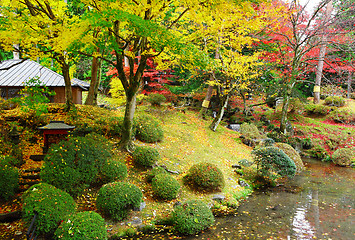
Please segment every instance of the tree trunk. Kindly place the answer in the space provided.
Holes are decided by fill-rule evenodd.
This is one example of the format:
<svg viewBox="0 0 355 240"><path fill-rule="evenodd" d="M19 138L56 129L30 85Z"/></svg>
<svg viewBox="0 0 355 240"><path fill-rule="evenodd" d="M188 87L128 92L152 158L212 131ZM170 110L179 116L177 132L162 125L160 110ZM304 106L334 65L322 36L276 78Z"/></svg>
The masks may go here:
<svg viewBox="0 0 355 240"><path fill-rule="evenodd" d="M347 98L349 99L351 98L352 88L351 90L352 78L352 72L350 71L348 71L348 75L347 88Z"/></svg>
<svg viewBox="0 0 355 240"><path fill-rule="evenodd" d="M223 98L223 102L222 103L219 111L217 116L215 117L213 121L209 127L212 131L216 131L216 129L223 117L225 109L227 106L229 98L229 94Z"/></svg>
<svg viewBox="0 0 355 240"><path fill-rule="evenodd" d="M290 96L291 95L287 94L286 95L283 100L282 112L280 125L280 131L285 134L287 133L286 127L287 123L287 118L288 108Z"/></svg>
<svg viewBox="0 0 355 240"><path fill-rule="evenodd" d="M76 107L75 106L73 102L73 101L71 82L69 70L69 66L65 61L64 56L60 56L62 57L59 57L59 62L61 66L62 72L64 78L65 84L65 102L66 106L65 107L65 111L68 112Z"/></svg>
<svg viewBox="0 0 355 240"><path fill-rule="evenodd" d="M319 58L316 71L316 76L314 90L314 98L313 100L314 104L319 104L320 100L320 89L322 74L324 62L324 59L326 51L326 45L327 37L323 30L322 38L322 42L320 48ZM326 23L328 22L333 8L332 7L332 1L330 1L327 5L324 22Z"/></svg>
<svg viewBox="0 0 355 240"><path fill-rule="evenodd" d="M102 69L102 61L100 58L99 63L98 77L98 81L97 81L95 86L94 101L94 105L98 105L98 100L97 102L99 87L101 81Z"/></svg>
<svg viewBox="0 0 355 240"><path fill-rule="evenodd" d="M96 89L98 85L98 73L100 61L99 60L97 57L93 57L91 71L91 77L90 86L87 97L85 103L85 105L96 105L94 100L95 98L95 92L97 95L97 91Z"/></svg>
<svg viewBox="0 0 355 240"><path fill-rule="evenodd" d="M248 108L247 110L247 105L246 98L244 92L240 91L240 96L242 97L243 103L243 109L244 107L243 112L243 114L246 116L248 116L249 112Z"/></svg>
<svg viewBox="0 0 355 240"><path fill-rule="evenodd" d="M199 113L199 118L205 118L206 113L208 109L210 102L213 90L213 86L209 85L207 91L206 96L202 104L202 107ZM210 79L211 81L213 80L213 76L211 75Z"/></svg>
<svg viewBox="0 0 355 240"><path fill-rule="evenodd" d="M132 143L133 133L132 135L133 123L133 119L135 111L136 105L136 92L134 92L130 91L130 92L126 94L126 100L125 113L123 122L122 137L120 143L119 143L121 148L127 151L131 151L133 146Z"/></svg>

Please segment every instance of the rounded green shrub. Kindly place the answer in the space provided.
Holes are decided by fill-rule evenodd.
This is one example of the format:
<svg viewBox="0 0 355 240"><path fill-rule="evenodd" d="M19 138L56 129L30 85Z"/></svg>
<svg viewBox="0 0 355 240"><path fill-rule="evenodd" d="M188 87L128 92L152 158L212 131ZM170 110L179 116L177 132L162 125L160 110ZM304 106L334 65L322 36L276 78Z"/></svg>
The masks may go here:
<svg viewBox="0 0 355 240"><path fill-rule="evenodd" d="M333 109L331 107L318 104L309 104L305 105L305 112L309 115L321 116L325 116L330 113Z"/></svg>
<svg viewBox="0 0 355 240"><path fill-rule="evenodd" d="M124 219L128 214L129 210L139 206L142 201L142 193L140 189L136 186L132 184L124 182L113 182L105 185L101 187L98 193L96 204L98 209L107 216L113 219L118 221Z"/></svg>
<svg viewBox="0 0 355 240"><path fill-rule="evenodd" d="M98 180L99 174L99 169L106 164L107 160L111 158L111 151L112 147L105 138L96 134L89 134L85 137L70 138L66 141L62 141L55 145L51 146L44 160L44 166L41 172L41 177L44 182L51 184L69 193L74 196L81 194L83 190Z"/></svg>
<svg viewBox="0 0 355 240"><path fill-rule="evenodd" d="M332 106L341 107L345 105L345 99L343 97L339 96L330 96L326 98L325 99L325 104L328 105Z"/></svg>
<svg viewBox="0 0 355 240"><path fill-rule="evenodd" d="M304 165L299 153L290 145L285 143L275 143L275 145L274 146L279 148L280 149L288 156L292 159L296 166L298 172L302 171L304 169Z"/></svg>
<svg viewBox="0 0 355 240"><path fill-rule="evenodd" d="M136 135L137 139L138 139L144 142L151 143L158 142L163 140L164 134L163 130L157 119L151 116L145 115L141 115L143 116L138 116L138 117L135 122Z"/></svg>
<svg viewBox="0 0 355 240"><path fill-rule="evenodd" d="M82 212L68 215L60 225L57 229L54 234L56 239L71 240L96 239L101 240L107 240L107 233L104 220L98 213L91 211Z"/></svg>
<svg viewBox="0 0 355 240"><path fill-rule="evenodd" d="M11 159L13 158L5 157L0 157L0 199L8 200L9 198L13 197L15 193L19 186L19 174L18 169L12 166L11 163Z"/></svg>
<svg viewBox="0 0 355 240"><path fill-rule="evenodd" d="M251 139L261 139L265 138L259 131L257 127L252 123L243 123L240 128L240 131L242 135L246 138Z"/></svg>
<svg viewBox="0 0 355 240"><path fill-rule="evenodd" d="M99 170L99 182L103 184L116 181L120 181L124 180L127 176L127 169L126 165L122 162L113 159L109 159Z"/></svg>
<svg viewBox="0 0 355 240"><path fill-rule="evenodd" d="M196 187L200 189L207 190L211 191L219 189L223 189L225 183L223 174L221 170L215 165L211 163L200 163L193 165L188 171L188 172L184 178L185 182L189 184L190 183L191 183Z"/></svg>
<svg viewBox="0 0 355 240"><path fill-rule="evenodd" d="M355 112L352 111L348 109L338 109L334 111L326 118L329 120L331 120L337 123L350 124L355 124Z"/></svg>
<svg viewBox="0 0 355 240"><path fill-rule="evenodd" d="M338 149L333 153L332 158L333 162L338 165L341 166L350 166L352 162L352 161L355 157L355 147L351 148L342 148Z"/></svg>
<svg viewBox="0 0 355 240"><path fill-rule="evenodd" d="M328 158L329 156L327 152L323 147L319 146L316 146L312 148L308 151L310 155L310 156L321 160Z"/></svg>
<svg viewBox="0 0 355 240"><path fill-rule="evenodd" d="M154 177L159 174L168 174L168 173L163 167L157 166L152 169L147 173L146 178L147 182L151 182Z"/></svg>
<svg viewBox="0 0 355 240"><path fill-rule="evenodd" d="M67 215L74 212L76 207L73 198L67 193L53 186L46 183L39 183L29 188L23 195L23 209L22 207L23 218L29 225L36 211L38 214L36 221L36 229L39 234L48 235L53 234L62 220L64 220Z"/></svg>
<svg viewBox="0 0 355 240"><path fill-rule="evenodd" d="M160 156L159 152L154 148L150 147L142 146L137 146L132 155L134 163L140 166L149 167L150 167L156 163L159 160Z"/></svg>
<svg viewBox="0 0 355 240"><path fill-rule="evenodd" d="M175 208L172 215L172 220L174 224L174 229L180 233L187 235L196 234L212 226L214 222L214 217L211 210L205 203L199 200L191 200Z"/></svg>
<svg viewBox="0 0 355 240"><path fill-rule="evenodd" d="M176 179L171 176L167 174L157 174L152 180L152 188L154 195L158 197L159 198L166 200L171 200L176 198L178 194L181 187L179 183Z"/></svg>
<svg viewBox="0 0 355 240"><path fill-rule="evenodd" d="M151 102L151 105L156 106L160 106L164 101L165 103L166 99L164 95L156 93L151 93L151 95L150 93L146 99L150 104Z"/></svg>
<svg viewBox="0 0 355 240"><path fill-rule="evenodd" d="M254 161L258 167L258 171L261 176L267 177L273 180L277 179L277 178L286 176L291 177L295 175L296 171L296 166L292 159L288 156L280 149L276 147L271 146L269 147L264 147L253 150L252 152L254 156Z"/></svg>

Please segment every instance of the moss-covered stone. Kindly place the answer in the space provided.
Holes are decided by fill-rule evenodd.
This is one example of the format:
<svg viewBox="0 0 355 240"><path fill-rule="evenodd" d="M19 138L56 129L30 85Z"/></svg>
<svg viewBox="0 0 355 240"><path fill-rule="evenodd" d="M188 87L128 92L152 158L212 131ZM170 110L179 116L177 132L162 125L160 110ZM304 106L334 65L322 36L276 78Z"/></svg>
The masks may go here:
<svg viewBox="0 0 355 240"><path fill-rule="evenodd" d="M355 147L351 148L342 148L338 149L333 153L332 158L333 162L338 165L341 166L350 166L352 162L352 161L355 157Z"/></svg>

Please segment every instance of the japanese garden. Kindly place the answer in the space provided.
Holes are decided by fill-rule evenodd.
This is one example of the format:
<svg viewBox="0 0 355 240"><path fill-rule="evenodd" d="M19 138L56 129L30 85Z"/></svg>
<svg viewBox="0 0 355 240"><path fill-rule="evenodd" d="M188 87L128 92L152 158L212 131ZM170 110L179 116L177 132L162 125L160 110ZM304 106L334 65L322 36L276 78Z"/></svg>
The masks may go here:
<svg viewBox="0 0 355 240"><path fill-rule="evenodd" d="M0 239L100 239L104 240L137 239L354 239L355 175L355 6L354 0L321 0L317 1L273 0L0 0Z"/></svg>

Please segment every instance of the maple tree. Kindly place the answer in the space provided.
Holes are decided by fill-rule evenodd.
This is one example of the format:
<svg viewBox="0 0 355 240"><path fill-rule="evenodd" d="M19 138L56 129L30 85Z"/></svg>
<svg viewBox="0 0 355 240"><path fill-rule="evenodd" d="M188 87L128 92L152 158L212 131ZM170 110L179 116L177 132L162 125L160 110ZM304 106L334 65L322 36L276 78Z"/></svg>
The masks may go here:
<svg viewBox="0 0 355 240"><path fill-rule="evenodd" d="M2 20L0 39L3 48L7 51L13 51L13 44L19 44L20 48L14 50L22 52L23 58L30 58L35 59L43 57L48 57L54 59L60 66L65 82L66 110L68 111L74 107L71 86L71 77L70 68L73 64L75 57L72 51L72 45L79 38L81 33L80 29L73 27L79 21L79 17L70 13L67 3L61 0L53 0L37 1L27 0L23 1L17 0L3 0L1 7Z"/></svg>
<svg viewBox="0 0 355 240"><path fill-rule="evenodd" d="M135 110L137 93L142 88L144 70L146 69L148 59L154 57L154 60L160 67L167 63L162 59L166 59L168 55L181 56L190 61L201 59L197 51L188 43L187 39L183 38L179 27L183 22L188 14L191 16L198 14L203 16L208 14L208 8L216 6L223 1L200 1L196 0L182 1L155 1L149 0L139 2L135 1L113 2L109 0L94 1L86 0L82 0L82 3L89 7L83 16L82 26L86 28L86 34L82 37L82 41L93 48L105 44L106 49L111 54L107 55L94 52L79 52L82 54L89 56L95 55L99 58L109 63L117 72L117 77L121 82L124 89L126 99L125 114L123 125L123 131L120 144L122 148L129 150L132 145L132 130L133 118ZM100 29L100 33L96 38L92 38L92 32L96 29ZM114 60L111 59L113 54Z"/></svg>
<svg viewBox="0 0 355 240"><path fill-rule="evenodd" d="M297 84L304 82L312 59L313 51L316 51L317 47L321 45L321 41L322 31L328 23L322 22L315 24L320 15L322 9L330 0L322 1L312 14L308 15L304 7L300 6L297 2L293 1L286 3L274 0L271 6L273 9L281 14L271 14L272 18L270 21L274 26L265 30L261 41L269 51L264 56L265 61L268 61L274 70L272 76L277 79L280 87L280 93L283 98L280 125L281 132L286 133L286 126L288 122L287 116L290 100ZM268 11L272 11L272 9L267 9Z"/></svg>
<svg viewBox="0 0 355 240"><path fill-rule="evenodd" d="M210 126L211 130L215 131L222 118L230 97L235 91L247 88L250 80L257 76L257 67L259 64L259 56L257 52L249 52L247 55L244 50L252 45L256 38L250 36L263 27L263 23L257 15L249 1L242 1L242 3L228 2L224 2L220 8L210 11L210 15L204 18L194 19L195 24L189 27L189 32L192 32L194 42L200 46L203 51L209 53L210 58L207 66L199 70L206 73L210 76L209 84L206 97L202 105L201 116L207 110L213 87L217 89L217 94L221 103L216 116Z"/></svg>

